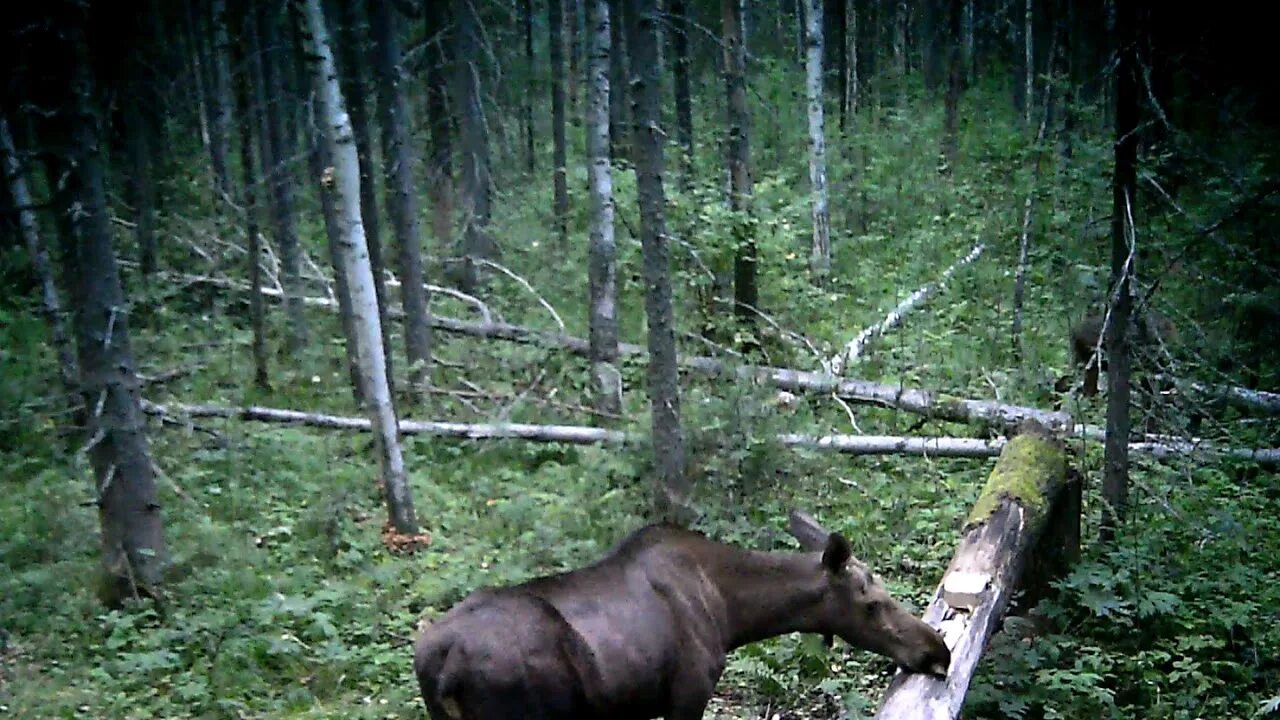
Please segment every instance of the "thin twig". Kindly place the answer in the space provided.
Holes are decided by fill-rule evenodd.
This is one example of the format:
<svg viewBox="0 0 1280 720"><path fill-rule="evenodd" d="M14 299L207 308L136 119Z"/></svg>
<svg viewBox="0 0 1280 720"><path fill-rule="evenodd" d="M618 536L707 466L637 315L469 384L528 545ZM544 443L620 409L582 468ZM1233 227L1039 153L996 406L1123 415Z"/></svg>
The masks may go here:
<svg viewBox="0 0 1280 720"><path fill-rule="evenodd" d="M495 269L511 278L521 285L536 298L539 303L550 313L562 332L568 331L565 324L553 307L537 292L527 280L498 263L484 258L475 258L475 262Z"/></svg>

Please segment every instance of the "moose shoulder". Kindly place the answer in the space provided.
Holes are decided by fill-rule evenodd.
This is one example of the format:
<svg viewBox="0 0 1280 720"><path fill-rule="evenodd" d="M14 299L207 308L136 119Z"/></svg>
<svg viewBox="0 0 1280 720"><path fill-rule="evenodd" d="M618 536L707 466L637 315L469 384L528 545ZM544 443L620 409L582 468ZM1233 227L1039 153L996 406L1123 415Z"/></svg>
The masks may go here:
<svg viewBox="0 0 1280 720"><path fill-rule="evenodd" d="M675 526L655 525L633 532L593 566L512 586L477 590L428 627L416 641L414 666L423 698L432 720L564 719L693 720L701 718L722 672L728 652L747 643L795 631L837 636L857 647L887 656L907 670L945 677L951 654L939 633L895 602L869 568L853 557L848 539L828 532L805 514L792 513L790 530L807 550L795 554L746 551Z"/></svg>

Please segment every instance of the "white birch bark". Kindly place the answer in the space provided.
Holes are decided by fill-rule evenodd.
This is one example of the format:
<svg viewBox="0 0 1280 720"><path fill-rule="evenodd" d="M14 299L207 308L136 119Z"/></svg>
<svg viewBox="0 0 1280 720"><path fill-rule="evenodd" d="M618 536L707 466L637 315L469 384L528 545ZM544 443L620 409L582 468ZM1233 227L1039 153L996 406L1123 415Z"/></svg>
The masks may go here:
<svg viewBox="0 0 1280 720"><path fill-rule="evenodd" d="M391 523L399 533L415 533L418 529L398 435L398 424L388 385L379 310L361 213L359 165L352 126L344 104L329 38L319 0L306 0L303 6L308 32L309 51L314 60L313 75L324 142L334 166L334 194L342 245L342 269L347 278L355 321L355 336L346 340L356 345L362 373L365 379L366 408L374 434L382 476L383 489Z"/></svg>
<svg viewBox="0 0 1280 720"><path fill-rule="evenodd" d="M811 272L820 284L829 272L831 259L823 96L823 29L823 0L807 0L806 27L806 84L808 107L808 128L810 144L809 171L811 186L811 211L813 224L810 263Z"/></svg>
<svg viewBox="0 0 1280 720"><path fill-rule="evenodd" d="M611 44L609 5L607 0L587 0L589 45L586 130L587 138L589 191L591 206L591 220L589 258L590 328L590 355L597 392L596 406L602 412L620 414L622 405L622 380L616 363L619 354L616 297L616 248L614 236L614 209L609 151L610 64Z"/></svg>

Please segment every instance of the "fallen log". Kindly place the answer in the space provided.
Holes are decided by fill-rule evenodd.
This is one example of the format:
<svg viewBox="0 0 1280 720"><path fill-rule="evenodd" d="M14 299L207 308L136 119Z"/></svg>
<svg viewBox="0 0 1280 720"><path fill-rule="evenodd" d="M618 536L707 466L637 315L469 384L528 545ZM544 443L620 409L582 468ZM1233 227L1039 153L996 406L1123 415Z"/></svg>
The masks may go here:
<svg viewBox="0 0 1280 720"><path fill-rule="evenodd" d="M832 451L850 455L917 455L929 457L983 458L1000 456L1008 441L1004 438L982 439L946 437L778 434L775 438L783 446ZM401 419L399 427L402 434L482 440L514 439L538 442L578 444L621 444L638 442L643 436L586 426L509 423L464 423L441 421L418 421ZM143 399L143 411L156 417L218 417L270 423L304 425L323 429L369 431L368 419L258 406L241 407L177 403L159 404ZM1164 442L1130 442L1130 453L1150 455L1161 460L1182 457L1210 458L1221 456L1250 460L1269 466L1280 465L1280 449L1217 448L1203 444Z"/></svg>
<svg viewBox="0 0 1280 720"><path fill-rule="evenodd" d="M831 374L774 367L745 365L733 366L715 358L700 356L682 356L677 360L683 370L713 378L727 376L770 385L794 393L834 395L847 402L859 404L872 404L913 413L940 420L965 423L974 422L1007 430L1030 418L1055 430L1069 430L1073 424L1068 413L982 400L968 399L930 391L876 383L857 379L843 379ZM474 322L434 315L430 319L433 328L454 334L562 349L579 356L588 357L590 343L585 339L566 334L539 330L501 322ZM193 283L206 283L247 292L249 287L235 281L218 278L172 274L172 278ZM622 343L618 349L623 356L642 358L647 356L647 351L639 345ZM302 300L306 305L336 309L336 302L323 297L307 297ZM281 293L273 288L262 288L263 294L275 298ZM400 309L389 308L390 317L400 317Z"/></svg>
<svg viewBox="0 0 1280 720"><path fill-rule="evenodd" d="M985 245L980 242L973 246L969 253L955 262L945 270L937 281L922 286L897 305L881 322L864 329L827 363L833 374L840 375L846 366L858 360L868 345L889 330L900 325L903 319L908 312L925 301L937 290L945 287L951 276L960 268L976 259L985 249Z"/></svg>
<svg viewBox="0 0 1280 720"><path fill-rule="evenodd" d="M959 716L970 682L989 638L998 628L1039 538L1047 525L1053 505L1059 501L1067 484L1065 453L1062 443L1044 428L1029 422L1004 448L966 522L964 536L923 617L942 632L953 657L946 679L937 679L924 674L899 672L891 682L876 718L883 720L953 720Z"/></svg>
<svg viewBox="0 0 1280 720"><path fill-rule="evenodd" d="M1245 411L1257 412L1268 415L1280 415L1280 393L1276 393L1228 385L1213 385L1191 382L1185 385L1193 393L1208 402L1226 404ZM1176 384L1180 383L1177 379L1161 377L1161 380L1171 380Z"/></svg>

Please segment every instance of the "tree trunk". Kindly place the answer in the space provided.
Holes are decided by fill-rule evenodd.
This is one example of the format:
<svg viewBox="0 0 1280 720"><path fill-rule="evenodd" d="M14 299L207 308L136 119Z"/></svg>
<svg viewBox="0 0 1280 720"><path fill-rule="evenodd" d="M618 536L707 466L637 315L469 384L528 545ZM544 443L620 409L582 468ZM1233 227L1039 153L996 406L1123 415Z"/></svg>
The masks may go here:
<svg viewBox="0 0 1280 720"><path fill-rule="evenodd" d="M1129 477L1128 438L1130 430L1130 356L1128 344L1132 297L1131 282L1134 258L1134 230L1137 148L1137 79L1135 9L1133 0L1116 0L1115 34L1118 56L1115 74L1115 136L1111 254L1111 285L1114 296L1105 338L1108 367L1107 410L1107 438L1104 450L1103 496L1105 503L1103 533L1106 538L1112 537L1127 508Z"/></svg>
<svg viewBox="0 0 1280 720"><path fill-rule="evenodd" d="M269 4L264 1L258 5L259 57L263 79L258 98L265 122L261 138L263 142L263 171L271 187L273 223L282 266L282 284L286 294L285 306L288 323L286 342L290 355L301 351L307 343L307 328L302 297L301 258L296 227L293 180L285 150L283 119L284 84L280 60L282 36L280 28L273 22Z"/></svg>
<svg viewBox="0 0 1280 720"><path fill-rule="evenodd" d="M907 89L907 72L908 68L907 55L908 51L907 46L908 0L896 0L896 11L894 15L893 44L896 78L898 85L898 106L900 110L905 108L908 96ZM886 0L891 3L895 0Z"/></svg>
<svg viewBox="0 0 1280 720"><path fill-rule="evenodd" d="M454 0L455 8L453 15L456 32L455 80L459 105L457 113L460 126L462 165L463 236L461 240L462 269L459 283L463 292L474 293L480 282L476 260L489 258L496 254L496 244L490 233L491 195L490 156L489 140L482 103L480 65L481 51L479 20L473 0Z"/></svg>
<svg viewBox="0 0 1280 720"><path fill-rule="evenodd" d="M945 0L948 10L948 31L946 40L949 50L949 61L948 82L945 101L944 139L942 153L945 168L949 171L955 165L958 141L958 106L963 82L962 21L964 0Z"/></svg>
<svg viewBox="0 0 1280 720"><path fill-rule="evenodd" d="M580 80L582 71L581 32L579 25L582 20L580 12L581 0L568 0L567 12L564 12L564 0L549 0L549 3L557 1L561 3L562 20L561 27L562 58L566 48L568 59L567 90L567 102L571 113L577 113ZM567 34L562 31L567 26Z"/></svg>
<svg viewBox="0 0 1280 720"><path fill-rule="evenodd" d="M1006 443L986 485L966 521L963 538L922 619L941 631L953 657L945 681L920 673L897 672L875 717L881 720L954 720L959 717L969 685L990 637L1000 628L1003 617L1022 581L1029 560L1064 497L1067 486L1065 454L1062 443L1042 429L1029 428Z"/></svg>
<svg viewBox="0 0 1280 720"><path fill-rule="evenodd" d="M525 89L524 98L523 116L525 129L527 171L532 175L536 169L536 161L534 127L534 99L537 95L536 86L535 60L533 38L533 21L532 0L522 0L522 20L524 36L524 48L526 72L528 73L528 81ZM429 6L436 0L426 0Z"/></svg>
<svg viewBox="0 0 1280 720"><path fill-rule="evenodd" d="M203 32L198 22L194 3L188 3L185 8L184 27L188 48L190 67L189 73L194 85L199 132L203 147L210 155L210 166L212 183L215 189L221 185L225 172L225 154L219 155L212 138L210 114L208 103L210 95L208 91L207 66L202 40Z"/></svg>
<svg viewBox="0 0 1280 720"><path fill-rule="evenodd" d="M210 97L210 129L211 151L214 161L216 204L219 216L224 205L231 196L231 185L228 159L230 143L231 110L232 94L228 56L229 38L227 28L227 13L226 0L211 0L213 31L213 46L210 60L212 85Z"/></svg>
<svg viewBox="0 0 1280 720"><path fill-rule="evenodd" d="M591 223L589 257L590 315L590 360L597 391L596 406L601 412L618 415L622 412L622 380L617 364L619 349L616 295L616 249L614 237L614 212L609 144L609 115L610 95L609 72L611 32L608 0L587 0L589 43L586 122L589 192L591 200Z"/></svg>
<svg viewBox="0 0 1280 720"><path fill-rule="evenodd" d="M842 100L847 94L847 64L846 47L847 39L845 35L846 17L845 0L825 0L823 6L823 35L826 47L823 59L826 75L834 76L836 87L836 97ZM841 101L839 107L840 113L839 125L842 130L846 126L845 105Z"/></svg>
<svg viewBox="0 0 1280 720"><path fill-rule="evenodd" d="M154 224L155 208L155 195L151 172L151 150L149 140L149 129L141 107L137 104L131 104L124 109L129 165L129 180L128 184L130 199L134 207L134 235L137 246L141 274L148 278L155 272L157 265ZM141 67L135 67L134 73L140 72Z"/></svg>
<svg viewBox="0 0 1280 720"><path fill-rule="evenodd" d="M567 226L569 206L567 184L565 122L564 45L564 33L563 0L548 0L549 53L550 57L553 155L554 220L561 248L566 248L568 231ZM577 71L571 68L570 74Z"/></svg>
<svg viewBox="0 0 1280 720"><path fill-rule="evenodd" d="M401 50L392 17L393 7L388 0L373 0L371 22L374 42L380 116L384 139L383 153L386 181L386 202L397 242L402 304L405 316L404 329L410 390L418 399L429 382L430 350L429 297L425 287L418 225L417 192L412 169L409 111L402 86Z"/></svg>
<svg viewBox="0 0 1280 720"><path fill-rule="evenodd" d="M858 57L860 44L859 35L859 14L856 0L840 0L846 3L845 12L846 26L845 31L846 43L845 80L842 87L841 106L841 131L845 131L848 126L847 120L858 112L860 93L860 71Z"/></svg>
<svg viewBox="0 0 1280 720"><path fill-rule="evenodd" d="M810 268L816 284L824 284L831 268L831 258L826 159L823 81L822 72L823 55L822 12L823 0L808 0L806 82L808 109L808 128L810 144L809 163L809 173L811 184L812 241L810 257Z"/></svg>
<svg viewBox="0 0 1280 720"><path fill-rule="evenodd" d="M337 48L342 58L340 81L343 87L344 97L348 99L347 109L353 129L360 171L360 196L361 212L379 310L386 375L394 393L394 358L391 337L391 324L387 315L388 299L385 284L385 259L381 237L372 149L366 101L367 93L364 82L365 53L364 4L363 0L345 0L338 4L340 9L339 22L342 34Z"/></svg>
<svg viewBox="0 0 1280 720"><path fill-rule="evenodd" d="M366 405L372 427L382 475L382 483L391 526L399 533L417 533L418 525L408 484L399 440L398 423L386 374L379 307L363 227L360 203L360 167L351 123L345 107L327 31L319 0L306 0L304 12L308 30L309 53L315 60L313 75L326 148L334 164L334 193L340 222L343 266L352 295L357 334L347 340L357 346L368 399Z"/></svg>
<svg viewBox="0 0 1280 720"><path fill-rule="evenodd" d="M446 49L449 43L451 22L447 12L447 4L438 0L425 0L426 36L437 36L439 40L429 57L426 70L427 120L430 141L427 162L427 179L433 207L433 230L437 247L443 249L452 247L451 233L453 212L452 140L448 108L448 79L446 71L449 61ZM532 108L528 117L530 136L530 162L532 162Z"/></svg>
<svg viewBox="0 0 1280 720"><path fill-rule="evenodd" d="M1032 121L1032 112L1034 93L1034 84L1035 66L1033 50L1033 0L1024 0L1025 13L1023 34L1024 38L1024 91L1023 96L1024 122L1029 126Z"/></svg>
<svg viewBox="0 0 1280 720"><path fill-rule="evenodd" d="M637 176L637 190L641 219L641 238L644 267L649 354L648 381L652 418L652 435L658 482L655 503L658 515L678 521L684 513L690 492L681 422L668 241L665 225L665 197L663 182L665 134L661 127L657 56L658 18L655 0L638 0L632 5L628 28L629 46L631 51L630 84L635 91L634 110L634 159Z"/></svg>
<svg viewBox="0 0 1280 720"><path fill-rule="evenodd" d="M112 244L100 150L99 121L83 16L75 16L64 28L71 68L67 83L67 103L57 117L46 120L70 152L63 184L56 191L55 206L68 216L71 231L65 260L76 334L81 388L86 409L89 454L95 475L95 492L102 528L103 567L106 581L101 585L103 601L113 606L130 597L159 598L164 570L169 561L149 447L130 342L127 303L123 293Z"/></svg>
<svg viewBox="0 0 1280 720"><path fill-rule="evenodd" d="M628 50L626 31L633 10L625 0L610 0L611 32L610 75L610 153L612 158L624 158L629 156L629 128L627 110L629 106L628 69Z"/></svg>
<svg viewBox="0 0 1280 720"><path fill-rule="evenodd" d="M262 83L260 68L257 61L260 45L256 30L256 22L252 13L246 13L241 17L240 38L232 47L234 54L234 66L243 68L235 89L239 131L239 152L243 185L241 202L243 209L248 251L248 276L252 291L250 302L252 334L252 354L254 361L254 384L262 390L269 390L265 318L265 303L262 294L261 249L257 187L261 186L263 176L255 162L253 138L254 111L250 99L253 95L253 85ZM251 56L254 62L246 62Z"/></svg>
<svg viewBox="0 0 1280 720"><path fill-rule="evenodd" d="M70 396L79 391L79 372L46 244L40 234L40 229L28 183L28 163L21 160L5 117L0 114L0 168L16 209L18 227L30 256L41 291L41 308L50 329L63 389Z"/></svg>
<svg viewBox="0 0 1280 720"><path fill-rule="evenodd" d="M745 75L746 51L742 25L742 0L722 0L723 42L723 62L728 108L727 158L730 187L729 202L731 210L741 215L735 223L734 236L734 312L739 321L748 327L754 326L758 303L757 278L757 251L752 228L747 218L751 210L751 200L753 193L749 142L750 116L748 111Z"/></svg>
<svg viewBox="0 0 1280 720"><path fill-rule="evenodd" d="M692 188L694 159L694 142L690 79L690 61L688 35L688 27L690 20L688 16L687 0L670 0L669 11L669 23L674 57L673 64L673 86L678 142L682 150L682 181L684 188Z"/></svg>

